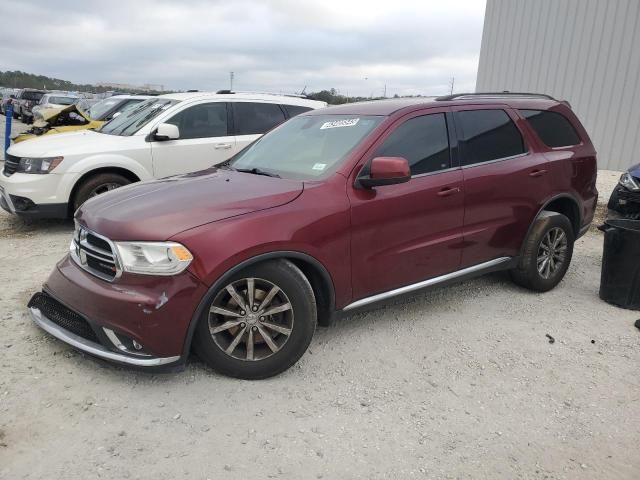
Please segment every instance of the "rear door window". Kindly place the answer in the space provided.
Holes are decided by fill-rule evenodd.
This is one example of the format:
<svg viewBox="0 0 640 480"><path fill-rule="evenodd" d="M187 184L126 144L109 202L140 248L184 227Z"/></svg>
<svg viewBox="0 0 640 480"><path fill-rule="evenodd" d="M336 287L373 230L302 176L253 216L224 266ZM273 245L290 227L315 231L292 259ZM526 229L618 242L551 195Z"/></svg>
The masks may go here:
<svg viewBox="0 0 640 480"><path fill-rule="evenodd" d="M188 139L228 136L227 119L227 104L223 102L216 102L214 103L208 103L192 106L175 115L166 122L177 126L180 134L179 140Z"/></svg>
<svg viewBox="0 0 640 480"><path fill-rule="evenodd" d="M310 107L299 106L295 105L283 105L283 106L287 112L289 118L293 117L305 112L312 110Z"/></svg>
<svg viewBox="0 0 640 480"><path fill-rule="evenodd" d="M375 156L400 157L407 159L410 165L412 176L420 175L450 168L451 164L447 125L444 112L411 118L396 128L377 150Z"/></svg>
<svg viewBox="0 0 640 480"><path fill-rule="evenodd" d="M550 111L534 110L520 110L520 112L528 121L543 142L549 147L553 148L571 146L577 145L581 143L581 139L574 128L566 117L559 113Z"/></svg>
<svg viewBox="0 0 640 480"><path fill-rule="evenodd" d="M285 116L280 106L276 104L264 103L236 102L233 104L235 131L235 135L242 135L263 134L281 123L285 121Z"/></svg>
<svg viewBox="0 0 640 480"><path fill-rule="evenodd" d="M473 165L511 157L525 153L526 151L522 136L515 124L504 110L494 109L496 110L472 110L455 112L456 123L458 128L463 159L463 165Z"/></svg>

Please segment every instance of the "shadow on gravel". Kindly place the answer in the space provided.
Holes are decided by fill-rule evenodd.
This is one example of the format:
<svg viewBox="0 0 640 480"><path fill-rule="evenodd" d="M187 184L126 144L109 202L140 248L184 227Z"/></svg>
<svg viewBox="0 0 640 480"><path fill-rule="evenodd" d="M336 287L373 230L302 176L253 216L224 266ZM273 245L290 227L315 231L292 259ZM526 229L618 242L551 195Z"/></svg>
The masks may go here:
<svg viewBox="0 0 640 480"><path fill-rule="evenodd" d="M60 220L46 219L24 219L8 215L0 215L0 238L4 238L27 237L43 233L51 234L62 233L67 234L73 231L74 225L71 219Z"/></svg>

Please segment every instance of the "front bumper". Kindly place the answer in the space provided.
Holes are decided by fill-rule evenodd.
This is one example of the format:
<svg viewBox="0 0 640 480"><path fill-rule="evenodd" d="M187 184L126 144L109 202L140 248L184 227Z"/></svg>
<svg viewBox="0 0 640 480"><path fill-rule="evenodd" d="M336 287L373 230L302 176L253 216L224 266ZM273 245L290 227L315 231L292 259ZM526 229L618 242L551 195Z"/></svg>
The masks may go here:
<svg viewBox="0 0 640 480"><path fill-rule="evenodd" d="M25 217L38 218L68 218L68 203L60 201L58 190L60 184L61 176L56 174L37 175L31 174L15 173L9 176L0 172L0 207L11 214Z"/></svg>
<svg viewBox="0 0 640 480"><path fill-rule="evenodd" d="M608 208L624 216L640 214L640 191L632 191L623 186L618 184L613 191L608 204Z"/></svg>
<svg viewBox="0 0 640 480"><path fill-rule="evenodd" d="M141 367L163 367L184 364L189 352L185 350L187 334L193 313L206 292L207 288L188 272L171 277L159 277L125 274L113 283L104 281L84 271L67 256L57 266L45 284L42 293L36 294L30 303L31 314L36 324L55 337L76 348L94 356L120 364ZM33 302L38 295L47 297L49 303ZM136 344L141 348L137 351L133 348Z"/></svg>
<svg viewBox="0 0 640 480"><path fill-rule="evenodd" d="M39 309L32 307L30 309L32 318L35 323L44 330L53 336L77 349L99 358L110 361L122 364L140 367L156 367L176 363L180 361L182 357L178 356L156 358L134 357L123 354L115 353L107 349L100 344L90 341L67 330L55 323L44 315Z"/></svg>

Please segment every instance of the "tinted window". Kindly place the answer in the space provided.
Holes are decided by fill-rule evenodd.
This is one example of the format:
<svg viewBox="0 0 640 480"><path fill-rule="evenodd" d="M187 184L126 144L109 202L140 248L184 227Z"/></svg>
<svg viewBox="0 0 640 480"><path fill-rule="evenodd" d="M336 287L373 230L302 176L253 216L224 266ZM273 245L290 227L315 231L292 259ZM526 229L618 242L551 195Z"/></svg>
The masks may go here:
<svg viewBox="0 0 640 480"><path fill-rule="evenodd" d="M175 124L179 129L180 135L180 139L189 139L215 137L225 136L228 134L227 129L227 116L226 103L219 102L213 103L202 104L190 107L174 116L165 123Z"/></svg>
<svg viewBox="0 0 640 480"><path fill-rule="evenodd" d="M262 134L279 124L285 121L285 115L277 104L236 102L234 104L234 119L236 135Z"/></svg>
<svg viewBox="0 0 640 480"><path fill-rule="evenodd" d="M293 117L305 112L312 110L311 108L302 106L290 105L283 105L283 106L286 110L289 117Z"/></svg>
<svg viewBox="0 0 640 480"><path fill-rule="evenodd" d="M375 156L403 157L409 161L412 175L417 175L450 168L450 158L446 119L444 114L431 114L410 119L398 127L384 142L378 149Z"/></svg>
<svg viewBox="0 0 640 480"><path fill-rule="evenodd" d="M556 112L535 110L520 110L520 113L527 119L542 141L549 147L558 147L578 145L581 141L577 133L569 121L563 115Z"/></svg>
<svg viewBox="0 0 640 480"><path fill-rule="evenodd" d="M505 111L501 110L469 110L455 113L457 123L461 130L460 134L462 138L460 144L463 154L463 165L469 165L514 156L525 152L522 136L517 128Z"/></svg>

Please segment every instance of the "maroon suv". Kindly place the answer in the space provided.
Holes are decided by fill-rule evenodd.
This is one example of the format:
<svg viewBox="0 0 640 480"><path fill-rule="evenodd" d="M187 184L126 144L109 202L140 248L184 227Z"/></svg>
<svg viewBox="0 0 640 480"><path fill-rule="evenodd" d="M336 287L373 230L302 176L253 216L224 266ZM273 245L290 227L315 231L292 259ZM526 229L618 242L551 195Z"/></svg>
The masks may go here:
<svg viewBox="0 0 640 480"><path fill-rule="evenodd" d="M151 367L183 366L192 347L207 364L224 374L244 378L263 378L282 372L300 359L310 343L316 324L326 325L336 313L353 310L402 294L497 270L509 270L515 283L536 291L548 291L561 281L571 261L574 241L588 229L596 204L596 154L589 137L568 104L541 94L466 94L438 98L380 101L345 105L304 113L275 129L222 165L205 171L125 187L90 200L76 212L76 230L68 253L28 305L37 324L54 336L87 353L123 364Z"/></svg>

